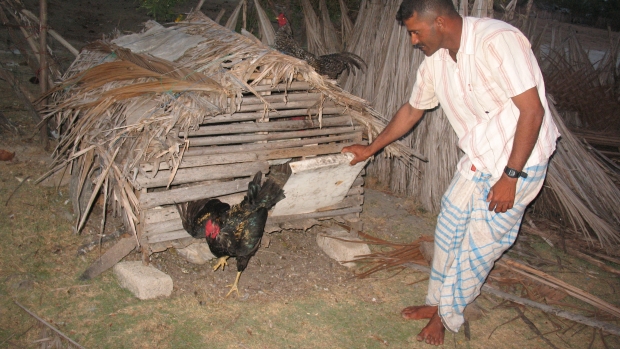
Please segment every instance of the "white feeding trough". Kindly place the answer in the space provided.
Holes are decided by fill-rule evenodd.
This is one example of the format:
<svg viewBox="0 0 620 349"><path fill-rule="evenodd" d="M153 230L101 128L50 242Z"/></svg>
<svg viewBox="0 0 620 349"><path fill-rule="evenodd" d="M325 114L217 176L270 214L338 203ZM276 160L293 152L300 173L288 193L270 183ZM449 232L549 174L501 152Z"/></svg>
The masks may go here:
<svg viewBox="0 0 620 349"><path fill-rule="evenodd" d="M320 209L335 205L343 201L349 190L368 160L359 163L353 166L349 165L354 155L349 153L333 155L322 156L296 162L290 163L292 173L283 188L286 198L276 205L271 216L282 216L314 212Z"/></svg>

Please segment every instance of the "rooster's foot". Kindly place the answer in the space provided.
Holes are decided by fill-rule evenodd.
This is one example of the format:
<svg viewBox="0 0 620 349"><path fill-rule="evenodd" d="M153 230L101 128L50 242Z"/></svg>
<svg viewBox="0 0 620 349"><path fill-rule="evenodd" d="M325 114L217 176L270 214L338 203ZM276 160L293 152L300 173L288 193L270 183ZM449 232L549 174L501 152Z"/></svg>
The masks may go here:
<svg viewBox="0 0 620 349"><path fill-rule="evenodd" d="M225 266L229 265L227 263L227 258L228 260L229 256L225 256L223 257L218 258L216 265L213 267L213 271L217 271L216 270L221 267L223 272Z"/></svg>
<svg viewBox="0 0 620 349"><path fill-rule="evenodd" d="M226 285L228 286L232 286L230 290L226 296L227 297L234 291L238 292L237 293L237 296L240 296L238 288L238 282L240 278L241 272L238 272L234 283L233 285Z"/></svg>

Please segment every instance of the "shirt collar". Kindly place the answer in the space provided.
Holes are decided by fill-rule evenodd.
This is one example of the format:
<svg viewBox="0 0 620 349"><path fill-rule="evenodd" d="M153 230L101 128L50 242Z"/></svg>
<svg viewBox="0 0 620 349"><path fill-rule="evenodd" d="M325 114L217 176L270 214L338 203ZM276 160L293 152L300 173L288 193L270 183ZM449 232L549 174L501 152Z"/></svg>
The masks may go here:
<svg viewBox="0 0 620 349"><path fill-rule="evenodd" d="M461 40L460 45L459 52L470 55L474 53L474 47L475 43L474 36L474 27L475 23L478 18L468 17L463 17L463 26L461 36Z"/></svg>

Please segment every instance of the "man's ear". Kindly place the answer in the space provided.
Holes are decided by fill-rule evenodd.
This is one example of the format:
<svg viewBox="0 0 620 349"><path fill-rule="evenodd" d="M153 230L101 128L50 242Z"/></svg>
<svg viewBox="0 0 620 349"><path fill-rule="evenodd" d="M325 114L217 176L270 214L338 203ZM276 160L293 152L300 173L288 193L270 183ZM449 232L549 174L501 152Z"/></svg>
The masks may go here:
<svg viewBox="0 0 620 349"><path fill-rule="evenodd" d="M446 19L442 16L437 16L434 21L435 23L436 28L443 31L444 30L445 30L446 23Z"/></svg>

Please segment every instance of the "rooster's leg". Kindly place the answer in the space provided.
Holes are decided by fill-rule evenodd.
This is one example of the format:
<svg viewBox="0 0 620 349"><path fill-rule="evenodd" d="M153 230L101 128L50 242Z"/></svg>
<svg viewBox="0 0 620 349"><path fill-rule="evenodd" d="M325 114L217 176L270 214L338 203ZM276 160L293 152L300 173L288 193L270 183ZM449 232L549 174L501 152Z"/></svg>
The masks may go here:
<svg viewBox="0 0 620 349"><path fill-rule="evenodd" d="M232 286L230 290L226 296L227 297L234 291L236 291L238 296L239 296L238 286L238 282L240 278L241 274L241 272L237 272L237 275L235 281L233 285L229 285L227 286Z"/></svg>
<svg viewBox="0 0 620 349"><path fill-rule="evenodd" d="M219 258L218 259L216 264L213 268L213 271L216 271L221 266L223 271L226 265L227 267L227 258L228 260L229 256L224 256Z"/></svg>

